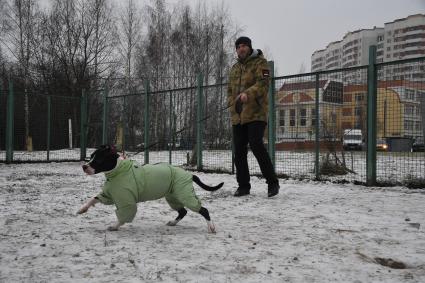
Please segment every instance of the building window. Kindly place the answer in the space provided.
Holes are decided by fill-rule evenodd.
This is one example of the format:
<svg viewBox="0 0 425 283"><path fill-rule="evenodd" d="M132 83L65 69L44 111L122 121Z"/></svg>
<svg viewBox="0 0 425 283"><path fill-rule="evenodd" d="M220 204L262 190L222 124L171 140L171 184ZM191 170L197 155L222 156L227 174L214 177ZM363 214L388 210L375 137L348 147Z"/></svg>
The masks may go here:
<svg viewBox="0 0 425 283"><path fill-rule="evenodd" d="M414 106L412 105L405 105L405 115L412 116L414 115Z"/></svg>
<svg viewBox="0 0 425 283"><path fill-rule="evenodd" d="M421 101L421 97L424 97L425 96L425 92L421 91L417 91L417 96L416 100L419 101Z"/></svg>
<svg viewBox="0 0 425 283"><path fill-rule="evenodd" d="M332 112L331 115L331 121L334 125L336 123L337 119L337 114L334 112Z"/></svg>
<svg viewBox="0 0 425 283"><path fill-rule="evenodd" d="M290 109L290 126L293 127L294 127L296 123L295 122L295 118L296 114L295 109Z"/></svg>
<svg viewBox="0 0 425 283"><path fill-rule="evenodd" d="M362 107L355 107L355 116L360 117L362 116Z"/></svg>
<svg viewBox="0 0 425 283"><path fill-rule="evenodd" d="M279 113L279 125L280 127L284 127L285 125L285 110L280 110Z"/></svg>
<svg viewBox="0 0 425 283"><path fill-rule="evenodd" d="M406 98L407 100L411 100L414 101L415 99L415 91L411 89L405 89Z"/></svg>
<svg viewBox="0 0 425 283"><path fill-rule="evenodd" d="M414 121L409 120L405 120L404 123L404 127L406 131L413 131L414 129Z"/></svg>
<svg viewBox="0 0 425 283"><path fill-rule="evenodd" d="M316 112L315 108L312 108L311 111L311 126L315 126L316 124Z"/></svg>
<svg viewBox="0 0 425 283"><path fill-rule="evenodd" d="M364 99L364 94L360 93L356 93L358 94L355 94L355 102L357 103L361 103Z"/></svg>
<svg viewBox="0 0 425 283"><path fill-rule="evenodd" d="M421 129L421 122L420 121L416 121L415 124L415 131L420 131Z"/></svg>
<svg viewBox="0 0 425 283"><path fill-rule="evenodd" d="M306 126L307 116L307 110L305 108L301 108L300 111L300 126Z"/></svg>

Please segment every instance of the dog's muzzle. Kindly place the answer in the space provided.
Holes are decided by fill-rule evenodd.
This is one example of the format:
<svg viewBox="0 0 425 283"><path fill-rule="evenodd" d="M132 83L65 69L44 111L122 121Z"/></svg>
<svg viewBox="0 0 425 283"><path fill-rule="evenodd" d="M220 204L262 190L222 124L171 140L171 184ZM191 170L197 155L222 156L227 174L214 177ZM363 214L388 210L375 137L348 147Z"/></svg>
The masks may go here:
<svg viewBox="0 0 425 283"><path fill-rule="evenodd" d="M92 175L95 174L95 169L88 164L83 164L82 167L83 171L88 175Z"/></svg>

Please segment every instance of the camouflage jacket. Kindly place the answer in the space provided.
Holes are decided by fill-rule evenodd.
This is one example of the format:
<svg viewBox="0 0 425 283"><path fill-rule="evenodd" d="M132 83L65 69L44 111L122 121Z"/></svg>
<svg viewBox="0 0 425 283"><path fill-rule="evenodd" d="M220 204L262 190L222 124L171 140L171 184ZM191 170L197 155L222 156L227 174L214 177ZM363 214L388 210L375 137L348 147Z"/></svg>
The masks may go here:
<svg viewBox="0 0 425 283"><path fill-rule="evenodd" d="M228 84L228 105L230 110L232 123L233 125L244 124L254 121L262 121L267 122L268 105L269 71L268 65L266 60L262 54L261 50L255 50L248 58L243 61L238 60L238 62L231 67ZM246 93L248 97L248 101L243 104L237 103L236 98L242 92ZM237 111L238 105L242 108Z"/></svg>

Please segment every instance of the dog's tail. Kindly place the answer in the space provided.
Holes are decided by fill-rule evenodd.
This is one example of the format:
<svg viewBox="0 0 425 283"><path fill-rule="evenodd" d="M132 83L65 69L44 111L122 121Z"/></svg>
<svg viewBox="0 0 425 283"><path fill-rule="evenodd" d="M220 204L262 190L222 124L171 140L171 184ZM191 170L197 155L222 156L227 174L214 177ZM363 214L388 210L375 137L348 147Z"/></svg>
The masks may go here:
<svg viewBox="0 0 425 283"><path fill-rule="evenodd" d="M215 191L219 189L223 186L224 183L222 182L219 184L215 186L209 186L205 184L195 175L194 174L192 178L195 183L205 190L210 191Z"/></svg>

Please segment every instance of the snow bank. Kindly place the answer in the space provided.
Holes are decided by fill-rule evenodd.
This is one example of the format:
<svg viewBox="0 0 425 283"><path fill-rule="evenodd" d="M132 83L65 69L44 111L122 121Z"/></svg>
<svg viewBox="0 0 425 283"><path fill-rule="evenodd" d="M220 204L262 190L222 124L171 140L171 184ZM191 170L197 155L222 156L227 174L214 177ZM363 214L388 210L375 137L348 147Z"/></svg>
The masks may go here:
<svg viewBox="0 0 425 283"><path fill-rule="evenodd" d="M204 206L208 208L218 231L217 234L207 234L205 222L201 216L190 212L176 227L165 226L166 222L177 216L163 200L139 204L136 220L115 233L104 230L115 220L114 207L98 204L85 215L77 216L76 212L82 203L99 191L104 179L103 175L91 177L83 175L78 163L0 165L0 224L0 282L256 282L425 282L425 254L424 211L425 191L402 188L367 188L359 186L301 182L281 180L281 192L276 198L267 199L264 179L252 178L252 195L237 199L231 195L237 186L233 175L197 173L205 183L215 184L224 180L226 186L213 194L196 188ZM405 269L397 269L379 264L379 259L391 259L406 265Z"/></svg>

